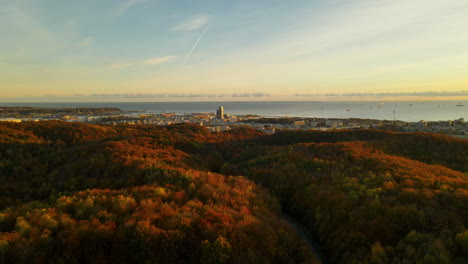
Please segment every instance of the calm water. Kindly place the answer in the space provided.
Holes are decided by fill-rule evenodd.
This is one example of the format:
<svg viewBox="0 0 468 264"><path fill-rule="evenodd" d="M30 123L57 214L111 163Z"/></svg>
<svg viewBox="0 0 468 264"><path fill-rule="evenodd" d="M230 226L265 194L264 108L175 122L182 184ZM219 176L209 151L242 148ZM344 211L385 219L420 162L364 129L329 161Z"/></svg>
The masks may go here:
<svg viewBox="0 0 468 264"><path fill-rule="evenodd" d="M383 102L318 102L314 102L141 102L137 103L133 102L124 103L120 102L112 103L0 103L0 106L24 106L57 108L68 107L115 107L125 110L144 110L147 112L173 112L178 114L198 112L215 112L219 105L223 105L226 114L255 114L265 116L285 116L308 117L339 118L361 118L389 120L415 121L424 120L428 121L449 120L461 118L468 120L468 101L427 101ZM455 106L460 103L465 106Z"/></svg>

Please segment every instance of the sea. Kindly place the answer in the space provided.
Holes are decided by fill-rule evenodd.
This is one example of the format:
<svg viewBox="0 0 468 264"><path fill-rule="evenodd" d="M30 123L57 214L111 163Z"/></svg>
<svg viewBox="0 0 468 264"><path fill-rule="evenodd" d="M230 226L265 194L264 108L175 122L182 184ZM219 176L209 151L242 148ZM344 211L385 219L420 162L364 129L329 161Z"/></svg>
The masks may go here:
<svg viewBox="0 0 468 264"><path fill-rule="evenodd" d="M223 106L226 114L237 115L242 115L253 114L268 117L307 117L330 118L353 118L387 120L398 120L410 122L416 122L422 120L429 121L452 120L463 118L468 121L468 101L360 101L337 101L333 102L327 101L261 101L257 102L247 101L241 102L104 102L100 103L94 102L73 103L69 102L63 103L0 103L0 109L2 106L41 107L48 108L107 107L112 107L119 108L125 111L141 111L145 113L173 113L177 114L198 113L214 113L219 106Z"/></svg>

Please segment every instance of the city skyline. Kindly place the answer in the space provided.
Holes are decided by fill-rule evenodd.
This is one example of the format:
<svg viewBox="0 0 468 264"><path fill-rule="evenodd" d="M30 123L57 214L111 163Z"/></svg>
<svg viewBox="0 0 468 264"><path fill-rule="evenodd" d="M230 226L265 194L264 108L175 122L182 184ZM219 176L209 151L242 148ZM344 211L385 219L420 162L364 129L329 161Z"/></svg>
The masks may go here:
<svg viewBox="0 0 468 264"><path fill-rule="evenodd" d="M144 101L200 101L357 100L468 100L468 7L464 0L392 1L375 0L259 1L208 1L118 0L90 1L17 0L0 4L0 30L6 38L0 44L0 102L49 101L77 102Z"/></svg>

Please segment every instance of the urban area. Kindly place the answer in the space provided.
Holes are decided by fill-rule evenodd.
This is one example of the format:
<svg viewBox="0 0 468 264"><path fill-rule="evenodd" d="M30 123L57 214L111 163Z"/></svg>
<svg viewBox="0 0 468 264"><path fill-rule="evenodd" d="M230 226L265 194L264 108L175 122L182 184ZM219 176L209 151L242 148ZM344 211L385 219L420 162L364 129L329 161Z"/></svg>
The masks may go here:
<svg viewBox="0 0 468 264"><path fill-rule="evenodd" d="M62 120L68 122L78 122L95 123L117 125L122 123L131 124L142 124L169 125L179 123L193 123L205 127L214 133L229 130L238 126L249 126L267 133L272 134L278 131L291 129L318 130L324 131L346 129L384 129L402 132L432 132L452 135L463 138L468 138L468 125L463 118L452 120L408 122L396 120L383 120L348 118L344 119L339 118L297 117L265 117L253 114L245 115L232 115L225 112L222 105L213 113L153 113L142 111L123 111L117 108L63 108L58 109L52 108L14 107L0 107L0 122L14 122Z"/></svg>

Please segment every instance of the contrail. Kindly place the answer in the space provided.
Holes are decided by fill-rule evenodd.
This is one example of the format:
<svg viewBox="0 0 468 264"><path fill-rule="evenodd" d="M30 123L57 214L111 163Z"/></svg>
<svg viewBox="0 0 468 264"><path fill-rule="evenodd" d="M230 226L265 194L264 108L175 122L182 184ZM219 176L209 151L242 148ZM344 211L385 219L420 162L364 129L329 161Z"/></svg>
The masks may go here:
<svg viewBox="0 0 468 264"><path fill-rule="evenodd" d="M195 43L190 51L186 57L185 61L184 62L184 66L187 63L193 52L197 46L199 42L202 38L208 29L209 27L208 25L201 34Z"/></svg>

